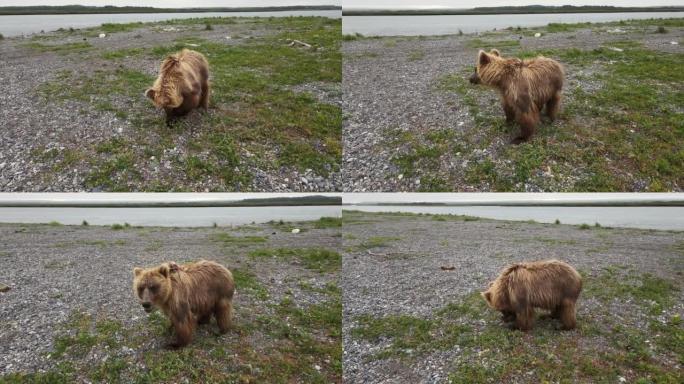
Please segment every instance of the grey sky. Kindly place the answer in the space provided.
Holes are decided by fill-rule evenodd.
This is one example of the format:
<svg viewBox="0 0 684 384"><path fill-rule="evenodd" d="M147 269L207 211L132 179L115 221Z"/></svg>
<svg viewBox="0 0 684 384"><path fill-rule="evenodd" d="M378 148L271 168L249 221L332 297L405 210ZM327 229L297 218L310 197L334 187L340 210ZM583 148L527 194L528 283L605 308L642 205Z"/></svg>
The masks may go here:
<svg viewBox="0 0 684 384"><path fill-rule="evenodd" d="M229 7L252 6L274 6L297 5L340 5L342 0L191 0L193 1L184 0L83 0L0 0L0 6L17 6L40 5L70 5L74 4L96 6L112 5L119 6L147 6L165 8L209 7Z"/></svg>
<svg viewBox="0 0 684 384"><path fill-rule="evenodd" d="M623 6L644 6L683 5L683 0L656 0L652 1L634 0L605 0L601 1L589 0L525 0L521 1L499 0L426 0L422 1L418 0L342 0L344 9L373 8L389 9L408 8L462 8L460 9L479 7L504 6L511 5L515 6L528 5L552 5L556 6L565 5L600 5Z"/></svg>

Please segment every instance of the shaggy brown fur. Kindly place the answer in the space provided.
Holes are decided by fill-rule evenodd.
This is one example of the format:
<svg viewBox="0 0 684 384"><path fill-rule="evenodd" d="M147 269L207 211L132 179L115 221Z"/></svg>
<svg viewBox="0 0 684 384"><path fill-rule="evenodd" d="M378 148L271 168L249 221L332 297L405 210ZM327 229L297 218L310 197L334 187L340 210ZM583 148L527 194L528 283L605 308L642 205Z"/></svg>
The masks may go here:
<svg viewBox="0 0 684 384"><path fill-rule="evenodd" d="M526 331L532 329L534 318L534 307L550 310L553 318L560 319L563 329L573 329L576 325L575 306L582 288L581 277L575 269L566 263L558 260L542 261L519 263L508 266L490 285L487 291L481 293L490 307L501 312L505 322L515 322L514 328Z"/></svg>
<svg viewBox="0 0 684 384"><path fill-rule="evenodd" d="M489 53L479 50L475 73L470 77L470 82L474 84L480 83L496 88L501 94L503 108L507 123L517 122L521 128L520 135L513 139L512 143L516 144L526 141L533 135L534 131L540 120L540 113L546 106L546 114L553 121L556 117L560 107L561 95L564 78L564 72L562 67L557 61L540 56L534 59L522 60L515 58L503 58L498 50L493 49Z"/></svg>
<svg viewBox="0 0 684 384"><path fill-rule="evenodd" d="M147 89L145 95L152 100L155 106L165 110L167 124L171 123L175 118L182 116L199 107L207 109L209 100L209 69L208 62L202 54L192 50L184 49L182 51L169 56L162 62L159 75L151 88Z"/></svg>
<svg viewBox="0 0 684 384"><path fill-rule="evenodd" d="M180 266L173 262L150 268L135 268L133 287L135 293L146 312L151 312L155 307L161 309L171 322L176 334L176 340L168 345L173 348L183 347L191 341L194 330L197 324L209 323L212 314L216 319L221 334L227 332L231 323L232 301L235 287L231 272L221 265L211 261L200 260L194 263L190 263Z"/></svg>

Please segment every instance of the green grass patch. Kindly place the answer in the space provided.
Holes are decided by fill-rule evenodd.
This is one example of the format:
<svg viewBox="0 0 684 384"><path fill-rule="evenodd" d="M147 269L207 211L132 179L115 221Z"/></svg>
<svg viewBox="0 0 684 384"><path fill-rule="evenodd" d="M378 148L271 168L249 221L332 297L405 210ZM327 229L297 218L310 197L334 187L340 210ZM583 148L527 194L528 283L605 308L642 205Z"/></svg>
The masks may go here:
<svg viewBox="0 0 684 384"><path fill-rule="evenodd" d="M371 236L359 244L360 249L366 249L386 247L392 242L402 240L398 237L382 236Z"/></svg>
<svg viewBox="0 0 684 384"><path fill-rule="evenodd" d="M170 129L165 125L164 118L142 94L154 81L153 77L126 67L98 70L89 74L65 73L40 87L39 92L49 103L70 100L82 101L84 108L81 113L110 113L130 123L133 131L126 134L126 147L111 156L97 156L90 159L92 172L86 179L87 188L110 191L133 191L186 190L209 178L218 181L217 191L236 190L249 191L253 176L249 169L255 167L280 174L283 167L303 171L311 169L323 177L340 170L342 113L338 106L320 101L305 92L293 91L293 87L312 83L336 86L341 82L341 21L318 17L303 18L241 19L204 18L158 23L153 25L193 25L203 29L208 24L213 26L238 23L274 32L233 45L201 39L191 35L181 37L170 44L147 49L128 48L101 53L102 57L109 60L143 56L159 60L193 43L201 45L197 49L207 56L211 66L212 92L209 112L197 111L199 122L189 127L186 119L181 119ZM153 156L159 161L166 150L177 147L179 141L183 142L185 153L170 159L172 166L183 175L174 179L147 181L139 170L146 168ZM137 23L100 27L109 32L127 31L140 27ZM311 44L312 48L301 48L287 44L294 38ZM37 49L53 49L40 42L35 42ZM192 130L193 134L186 141L178 138Z"/></svg>
<svg viewBox="0 0 684 384"><path fill-rule="evenodd" d="M341 228L342 226L342 218L340 217L323 217L319 219L320 220L314 222L313 226L318 229L329 228Z"/></svg>
<svg viewBox="0 0 684 384"><path fill-rule="evenodd" d="M587 283L584 290L587 294L607 302L614 300L632 299L638 301L642 307L652 314L657 316L664 309L672 306L677 298L678 289L676 284L669 280L658 277L647 273L639 274L618 268L605 268L594 278L587 278Z"/></svg>
<svg viewBox="0 0 684 384"><path fill-rule="evenodd" d="M93 48L91 44L87 42L83 42L67 43L57 45L40 43L41 42L34 41L24 44L24 46L36 51L43 52L54 52L63 55L87 52Z"/></svg>
<svg viewBox="0 0 684 384"><path fill-rule="evenodd" d="M97 247L103 249L112 247L123 246L127 244L125 240L120 239L118 240L79 240L59 242L55 243L54 247L59 248L67 248L83 246L90 247Z"/></svg>
<svg viewBox="0 0 684 384"><path fill-rule="evenodd" d="M466 45L471 48L478 48L483 49L487 51L494 48L499 49L520 48L520 40L486 40L475 38L467 41ZM473 62L475 61L475 57L473 57Z"/></svg>
<svg viewBox="0 0 684 384"><path fill-rule="evenodd" d="M459 357L454 361L448 381L456 383L512 382L615 382L619 376L640 379L645 382L676 382L682 379L682 374L670 366L669 359L682 349L675 344L682 336L681 319L675 315L663 322L650 312L621 314L640 323L645 315L653 321L648 329L630 327L610 313L593 310L591 314L578 317L578 328L571 332L557 331L555 321L539 315L534 329L528 333L510 330L501 322L499 313L488 308L478 292L474 292L459 300L444 306L427 318L407 315L392 315L380 317L363 315L356 318L352 334L354 338L382 344L369 359L400 359L403 365L437 351L459 349ZM645 294L630 289L623 295L623 288L605 294L612 299L628 296L633 297L644 295L644 300L661 300L662 296L675 297L676 292L664 293L662 281L655 283L653 277L633 275L645 284ZM615 285L614 276L585 277L587 288L582 298L595 297L605 288ZM656 341L652 332L664 332L665 336ZM649 338L658 346L654 349L648 346Z"/></svg>
<svg viewBox="0 0 684 384"><path fill-rule="evenodd" d="M276 258L288 260L295 259L302 263L305 268L321 272L333 272L338 271L341 267L341 257L339 253L327 249L319 248L278 248L274 249L266 248L262 248L250 251L249 256L255 258Z"/></svg>
<svg viewBox="0 0 684 384"><path fill-rule="evenodd" d="M213 241L221 244L225 246L233 246L244 247L252 245L267 243L268 239L267 237L259 236L234 236L228 233L218 233L212 234L209 238Z"/></svg>
<svg viewBox="0 0 684 384"><path fill-rule="evenodd" d="M241 292L246 292L252 295L261 300L266 300L269 296L268 290L259 282L255 275L248 271L241 269L230 269L234 279L235 285Z"/></svg>
<svg viewBox="0 0 684 384"><path fill-rule="evenodd" d="M425 56L425 52L424 51L416 50L417 51L413 51L408 55L407 60L410 61L418 61L422 60Z"/></svg>
<svg viewBox="0 0 684 384"><path fill-rule="evenodd" d="M127 32L141 28L145 25L141 22L132 22L130 23L104 23L99 27L92 28L105 33L110 33Z"/></svg>
<svg viewBox="0 0 684 384"><path fill-rule="evenodd" d="M239 319L227 336L202 335L201 329L191 344L180 350L171 350L148 344L150 336L162 339L173 337L168 329L170 321L157 311L138 322L138 327L127 328L117 321L76 311L55 337L54 348L49 357L56 363L45 373L17 373L0 376L0 383L70 383L82 381L117 383L196 382L264 382L285 383L296 382L319 383L341 382L342 370L341 358L342 354L341 334L342 308L340 291L330 290L328 300L317 305L299 307L289 296L275 304L262 304L267 312L249 320L254 324L244 323ZM236 282L242 290L252 278L235 271ZM94 362L89 356L94 353L101 358ZM246 308L244 313L249 315L250 309Z"/></svg>
<svg viewBox="0 0 684 384"><path fill-rule="evenodd" d="M498 191L525 191L529 184L545 190L596 192L641 190L656 191L673 190L684 181L684 116L679 106L684 102L679 86L684 80L679 64L684 58L684 54L660 52L645 49L639 41L614 41L595 49L583 50L575 48L523 51L511 46L504 54L527 58L543 55L559 60L570 74L590 68L597 74L590 80L601 85L588 90L584 88L566 89L561 113L557 122L552 125L543 120L531 142L516 146L507 146L497 153L496 161L489 156L468 161L464 179L475 188ZM467 67L463 72L447 76L437 81L437 88L443 91L457 93L473 117L477 132L487 132L485 140L517 133L517 125L507 127L500 106L492 103L496 95L488 88L468 85L467 78L473 70ZM484 143L470 143L467 138L461 140L466 155ZM565 25L561 28L575 28Z"/></svg>
<svg viewBox="0 0 684 384"><path fill-rule="evenodd" d="M584 23L549 23L545 29L547 33L551 33L570 32L591 27L592 24L589 22Z"/></svg>
<svg viewBox="0 0 684 384"><path fill-rule="evenodd" d="M450 190L451 186L448 180L438 174L440 161L443 156L459 151L460 147L456 139L456 132L451 129L436 130L428 133L421 137L414 132L389 129L385 135L388 139L385 144L388 148L393 148L397 153L392 157L391 161L398 169L399 174L403 177L409 178L418 176L418 170L420 170L420 191L431 192L441 192ZM435 170L434 174L428 171Z"/></svg>
<svg viewBox="0 0 684 384"><path fill-rule="evenodd" d="M109 60L122 59L128 57L138 57L143 55L146 49L142 48L125 48L117 50L109 51L102 54L102 58Z"/></svg>

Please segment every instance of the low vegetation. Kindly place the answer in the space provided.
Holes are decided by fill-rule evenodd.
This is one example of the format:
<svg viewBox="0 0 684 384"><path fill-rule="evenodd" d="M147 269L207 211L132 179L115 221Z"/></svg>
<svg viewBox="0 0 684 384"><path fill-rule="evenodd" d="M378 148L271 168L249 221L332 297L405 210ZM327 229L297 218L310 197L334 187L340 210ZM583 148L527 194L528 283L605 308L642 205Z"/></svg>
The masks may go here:
<svg viewBox="0 0 684 384"><path fill-rule="evenodd" d="M168 350L163 345L173 337L169 320L158 311L146 315L130 296L130 313L120 314L108 312L94 307L73 309L67 322L55 325L49 352L41 357L41 370L16 372L0 375L0 384L86 382L109 383L151 383L212 382L249 383L267 382L278 383L342 383L342 344L341 339L342 305L341 291L334 281L341 266L340 254L324 247L334 218L299 223L311 228L323 222L326 228L310 230L307 241L320 246L307 248L290 248L266 237L246 235L242 232L269 231L268 227L261 225L239 227L230 231L224 228L196 229L201 232L189 242L207 243L201 247L213 259L230 266L238 292L234 304L233 327L226 335L216 334L215 320L209 325L199 327L191 344L180 350ZM72 226L64 231L78 231L79 238L56 244L59 253L82 252L71 248L94 247L104 256L116 246L125 245L134 249L153 245L154 251L164 254L164 247L175 247L174 243L155 236L156 231L165 233L173 229L152 230L132 228L127 240L102 240L81 236L90 231L106 231L108 227ZM42 265L50 273L99 273L96 271L84 272L80 263L52 259ZM287 269L279 275L285 280L274 284L264 273L263 264L272 262L273 267ZM27 227L54 232L56 228L42 225ZM52 301L62 297L61 293L49 293ZM319 239L316 230L324 237Z"/></svg>
<svg viewBox="0 0 684 384"><path fill-rule="evenodd" d="M388 147L403 148L393 159L401 174L411 177L416 169L436 171L421 172L420 190L445 192L462 183L479 190L511 191L547 190L564 191L666 191L680 189L684 182L684 117L680 107L683 101L679 86L684 80L679 70L684 54L649 50L638 41L626 40L606 42L599 48L586 50L569 48L522 50L518 40L489 39L469 39L468 46L502 49L503 54L526 58L541 55L557 59L565 65L568 79L577 79L577 86L567 85L560 119L552 124L543 120L531 142L516 146L507 145L518 126L506 126L496 93L484 87L472 87L467 80L472 72L472 66L460 72L444 76L436 81L435 90L458 95L460 103L466 106L473 119L473 130L460 134L452 129L435 130L422 137L410 132L388 132ZM438 169L446 157L454 157L465 169L448 175L438 174ZM616 23L626 29L653 28L661 20L641 21ZM553 32L565 32L588 27L582 24L549 25L546 30ZM681 18L662 23L681 27ZM509 32L500 32L495 36L502 36Z"/></svg>
<svg viewBox="0 0 684 384"><path fill-rule="evenodd" d="M341 255L337 252L326 249L316 248L277 248L273 249L269 248L261 248L250 251L249 256L256 259L263 258L270 258L290 260L295 259L304 265L305 268L316 271L321 273L338 271L341 267Z"/></svg>
<svg viewBox="0 0 684 384"><path fill-rule="evenodd" d="M372 359L399 359L409 365L411 360L441 350L460 349L449 377L453 383L514 382L522 380L540 382L614 382L622 380L629 382L652 382L675 383L684 378L676 367L684 355L681 341L684 337L682 321L673 309L680 289L679 283L615 266L596 273L585 273L585 288L582 296L577 330L568 332L558 331L552 319L542 317L538 319L534 330L527 334L507 329L500 320L500 314L488 308L477 291L457 302L445 305L429 318L400 315L378 317L363 315L357 318L352 333L353 337L375 342L384 340Z"/></svg>
<svg viewBox="0 0 684 384"><path fill-rule="evenodd" d="M36 51L84 55L84 60L104 60L118 62L113 66L99 66L94 71L63 71L52 81L40 86L39 93L47 103L80 102L82 114L109 114L130 124L132 131L101 140L90 147L69 148L73 165L91 169L84 186L90 189L116 191L148 191L193 190L193 186L208 179L217 180L214 190L251 190L255 168L280 173L284 168L303 172L310 169L322 177L339 171L341 158L341 108L319 100L307 93L293 91L294 87L311 84L334 87L341 83L340 20L311 17L289 17L285 18L202 18L158 23L162 25L195 26L204 31L211 31L219 25L233 23L250 24L269 33L257 38L234 37L236 44L202 38L191 28L170 44L150 47L135 46L116 50L95 48L89 42L63 43L32 41L25 46ZM143 72L125 59L135 57L137 61L161 61L166 55L188 47L197 49L208 57L212 71L212 98L208 113L197 112L169 129L164 123L164 117L141 95L154 80L154 74ZM92 30L76 31L84 36L102 33L121 33L144 27L149 28L155 24L130 23L126 24L105 24ZM145 174L167 161L175 171L168 174L158 173L151 179ZM58 167L66 161L63 150L44 160ZM310 48L287 45L292 39L308 42Z"/></svg>

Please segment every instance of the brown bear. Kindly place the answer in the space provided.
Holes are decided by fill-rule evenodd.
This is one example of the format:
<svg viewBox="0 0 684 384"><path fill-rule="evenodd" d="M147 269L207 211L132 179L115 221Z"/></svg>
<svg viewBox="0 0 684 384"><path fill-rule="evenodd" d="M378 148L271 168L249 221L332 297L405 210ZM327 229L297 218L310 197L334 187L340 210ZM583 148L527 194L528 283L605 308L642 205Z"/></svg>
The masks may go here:
<svg viewBox="0 0 684 384"><path fill-rule="evenodd" d="M151 312L155 307L161 309L170 320L176 335L176 340L168 345L172 348L179 348L188 344L191 340L196 325L208 323L212 315L216 318L217 324L221 333L227 332L231 323L232 303L235 287L231 272L220 264L211 261L201 260L194 263L190 263L180 266L173 262L150 268L134 268L134 277L133 288L138 299L146 312Z"/></svg>
<svg viewBox="0 0 684 384"><path fill-rule="evenodd" d="M561 95L564 79L564 71L560 63L554 60L540 56L534 59L522 60L515 58L503 58L498 50L494 49L488 53L482 50L479 51L475 72L470 78L470 82L474 84L482 84L496 88L501 94L503 108L507 123L517 122L521 128L520 134L511 141L514 145L528 140L533 135L534 131L540 120L540 113L546 106L546 114L553 121L556 117L560 107Z"/></svg>
<svg viewBox="0 0 684 384"><path fill-rule="evenodd" d="M541 261L517 263L505 268L482 295L490 307L502 313L504 322L516 322L512 327L525 331L532 329L534 318L534 307L550 310L553 318L560 319L564 330L574 329L576 325L575 307L582 288L582 282L581 277L575 269L566 263L558 260Z"/></svg>
<svg viewBox="0 0 684 384"><path fill-rule="evenodd" d="M202 54L192 50L184 49L177 53L169 56L162 62L159 75L152 87L146 90L145 95L152 100L155 106L164 109L166 114L166 122L169 126L173 120L188 113L199 106L206 110L209 102L209 68L207 60Z"/></svg>

